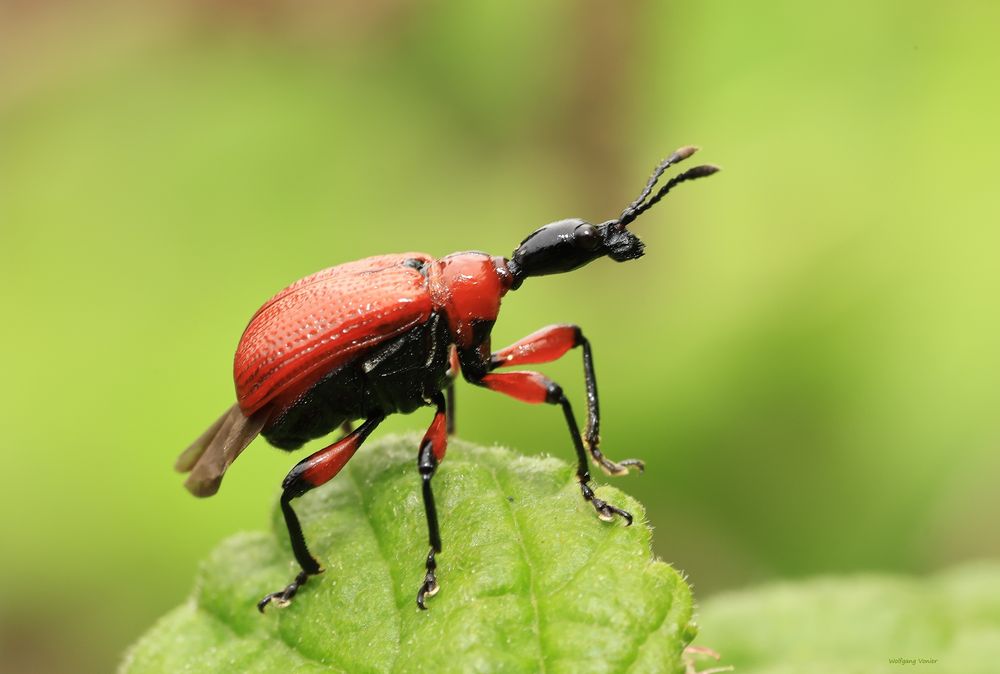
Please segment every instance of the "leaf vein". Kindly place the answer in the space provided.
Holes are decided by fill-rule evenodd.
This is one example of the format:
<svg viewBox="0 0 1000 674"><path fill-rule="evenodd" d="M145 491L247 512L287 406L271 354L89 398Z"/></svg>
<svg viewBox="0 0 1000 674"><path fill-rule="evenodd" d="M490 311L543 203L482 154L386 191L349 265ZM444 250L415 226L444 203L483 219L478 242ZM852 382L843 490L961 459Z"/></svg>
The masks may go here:
<svg viewBox="0 0 1000 674"><path fill-rule="evenodd" d="M632 671L646 645L653 636L658 633L666 621L667 617L671 615L676 604L676 598L675 593L673 590L668 593L669 605L665 607L661 615L654 626L646 633L641 642L638 643L633 654L627 661L624 667L623 671L627 673ZM651 566L657 562L651 561L647 567Z"/></svg>
<svg viewBox="0 0 1000 674"><path fill-rule="evenodd" d="M382 538L379 534L379 529L372 520L368 501L351 465L347 465L345 471L352 487L356 493L364 515L364 519L370 530L375 541L378 552L378 560L385 568L391 587L395 605L398 607L402 605L402 599L399 595L396 584ZM397 612L395 621L396 631L396 647L392 663L389 669L390 672L395 671L402 647L402 630L400 617Z"/></svg>
<svg viewBox="0 0 1000 674"><path fill-rule="evenodd" d="M291 642L277 629L272 634L292 652L299 656L303 661L314 663L325 668L330 668L331 674L349 674L347 671L334 664L322 661L304 652ZM209 620L222 626L240 641L253 641L249 635L242 634L224 618L208 608L196 602L194 606L195 611L202 614ZM263 645L253 644L260 649Z"/></svg>
<svg viewBox="0 0 1000 674"><path fill-rule="evenodd" d="M512 521L516 539L519 545L524 563L528 573L528 592L533 613L533 630L537 639L539 654L539 673L546 673L545 649L542 642L541 621L541 611L534 585L535 572L525 542L521 525L510 503L504 496L504 489L494 467L490 467L488 471L497 487L500 500L504 505Z"/></svg>

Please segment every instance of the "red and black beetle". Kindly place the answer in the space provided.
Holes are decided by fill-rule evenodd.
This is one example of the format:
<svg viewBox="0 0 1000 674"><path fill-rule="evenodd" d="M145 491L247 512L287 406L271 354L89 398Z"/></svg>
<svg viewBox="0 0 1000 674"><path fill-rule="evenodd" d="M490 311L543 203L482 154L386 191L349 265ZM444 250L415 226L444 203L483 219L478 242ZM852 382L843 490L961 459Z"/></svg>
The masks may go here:
<svg viewBox="0 0 1000 674"><path fill-rule="evenodd" d="M323 571L308 549L291 501L334 477L388 414L409 413L422 406L435 405L437 412L418 449L417 464L421 476L430 543L425 578L416 596L419 608L437 589L435 554L442 550L431 484L437 465L445 456L447 436L452 431L453 381L460 369L467 381L529 403L561 405L577 455L577 478L583 496L606 521L618 515L631 525L632 515L596 497L590 483L586 452L608 475L626 474L629 466L644 467L640 460L611 461L600 452L598 397L590 344L577 325L554 325L542 329L501 350L491 352L490 337L504 294L519 288L527 277L569 272L605 255L620 263L643 255L643 243L626 227L681 182L711 175L719 169L705 164L679 174L652 193L665 169L693 155L695 147L681 148L658 165L641 194L617 218L595 226L577 218L550 223L528 236L508 259L477 252L456 253L437 260L421 252L377 256L329 268L295 282L270 299L252 316L236 351L234 368L237 402L177 459L176 469L191 473L185 485L196 496L214 495L228 466L259 433L275 446L289 451L344 425L346 435L298 463L284 479L280 503L300 572L285 589L267 595L257 604L261 612L271 602L285 606L309 577ZM534 371L493 372L499 368L555 361L573 347L582 347L588 418L581 434L570 404L557 383ZM364 420L352 431L351 421Z"/></svg>

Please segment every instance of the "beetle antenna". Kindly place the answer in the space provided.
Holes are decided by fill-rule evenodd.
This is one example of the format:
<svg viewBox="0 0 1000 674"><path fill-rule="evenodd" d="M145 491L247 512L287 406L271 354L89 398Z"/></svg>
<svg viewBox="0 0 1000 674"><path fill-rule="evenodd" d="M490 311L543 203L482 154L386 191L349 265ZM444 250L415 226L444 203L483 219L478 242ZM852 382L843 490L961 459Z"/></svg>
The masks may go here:
<svg viewBox="0 0 1000 674"><path fill-rule="evenodd" d="M620 224L625 225L634 220L642 209L639 208L644 200L649 196L659 179L667 168L688 158L699 149L694 146L685 146L677 150L659 164L654 170L645 187L639 196L627 207L623 211L619 217Z"/></svg>
<svg viewBox="0 0 1000 674"><path fill-rule="evenodd" d="M675 186L683 182L709 176L720 169L713 165L702 165L694 167L675 176L668 181L653 195L656 184L667 168L686 159L696 152L697 148L693 146L685 146L674 152L657 166L640 195L623 211L619 218L607 221L597 227L602 236L603 246L606 255L615 261L620 262L636 259L643 255L644 245L638 237L627 229L627 225L658 202Z"/></svg>
<svg viewBox="0 0 1000 674"><path fill-rule="evenodd" d="M719 167L712 165L700 165L692 168L670 179L659 191L640 206L628 209L626 213L619 221L623 226L634 220L640 215L661 200L672 188L680 183L709 176L719 171Z"/></svg>

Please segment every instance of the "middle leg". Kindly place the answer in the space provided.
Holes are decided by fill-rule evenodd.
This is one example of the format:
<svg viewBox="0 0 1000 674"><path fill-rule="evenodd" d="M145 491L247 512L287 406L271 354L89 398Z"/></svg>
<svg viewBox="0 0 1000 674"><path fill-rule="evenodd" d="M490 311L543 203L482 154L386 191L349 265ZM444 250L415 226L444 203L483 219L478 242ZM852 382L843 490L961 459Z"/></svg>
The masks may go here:
<svg viewBox="0 0 1000 674"><path fill-rule="evenodd" d="M416 601L419 609L426 610L425 599L433 596L440 590L436 578L436 562L435 555L442 550L436 507L431 486L431 480L440 462L444 458L447 446L447 412L445 396L439 391L434 398L437 408L434 418L421 442L418 454L418 467L422 480L422 492L428 529L430 547L425 564L426 571L425 578L417 594Z"/></svg>
<svg viewBox="0 0 1000 674"><path fill-rule="evenodd" d="M446 389L446 403L447 435L450 436L454 435L456 430L455 423L455 390L454 383L460 371L460 364L456 347L452 344L449 348L449 368L447 375L449 380Z"/></svg>

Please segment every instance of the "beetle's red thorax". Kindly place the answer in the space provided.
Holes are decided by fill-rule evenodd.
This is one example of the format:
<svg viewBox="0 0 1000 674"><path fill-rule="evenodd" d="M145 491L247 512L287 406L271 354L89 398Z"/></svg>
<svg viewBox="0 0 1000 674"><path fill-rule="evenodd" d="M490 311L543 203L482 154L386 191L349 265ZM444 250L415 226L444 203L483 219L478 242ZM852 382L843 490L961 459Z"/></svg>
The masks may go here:
<svg viewBox="0 0 1000 674"><path fill-rule="evenodd" d="M507 267L506 260L478 252L465 252L449 255L431 264L428 279L432 302L436 310L444 312L457 345L461 348L475 346L475 325L485 323L491 326L498 316L501 299L511 287L513 279Z"/></svg>

